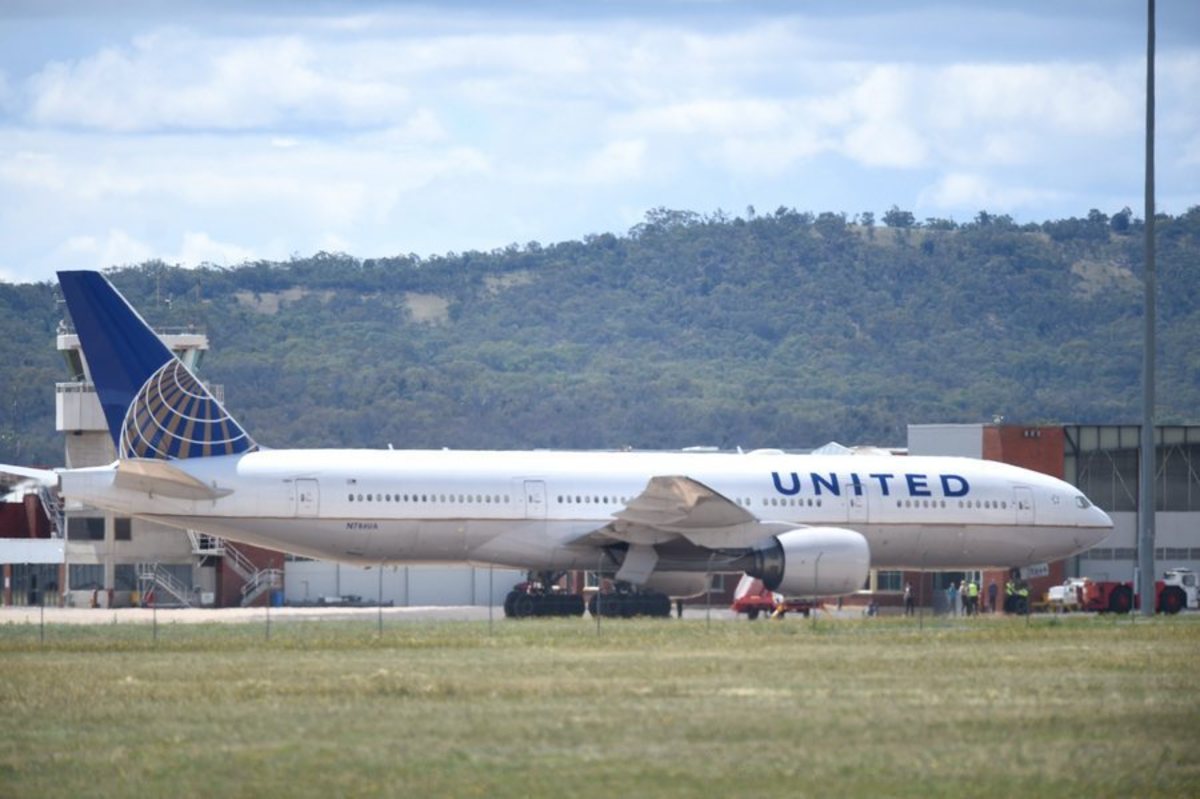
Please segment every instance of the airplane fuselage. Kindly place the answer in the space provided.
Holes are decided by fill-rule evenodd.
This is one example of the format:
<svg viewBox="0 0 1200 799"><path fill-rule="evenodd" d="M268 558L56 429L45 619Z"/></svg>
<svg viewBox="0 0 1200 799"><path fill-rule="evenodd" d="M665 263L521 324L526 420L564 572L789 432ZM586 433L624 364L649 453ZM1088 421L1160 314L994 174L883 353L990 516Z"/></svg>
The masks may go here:
<svg viewBox="0 0 1200 799"><path fill-rule="evenodd" d="M61 478L65 496L113 511L301 555L352 562L469 562L532 569L596 569L598 545L593 535L645 489L652 476L688 475L765 521L787 528L831 526L859 531L868 541L873 568L953 569L1018 566L1066 557L1094 545L1111 531L1111 521L1075 488L1057 479L1001 463L968 459L901 456L529 451L263 450L244 454L175 461L171 464L223 495L213 499L190 499L116 487L113 467L66 471ZM762 530L725 531L722 548L750 547Z"/></svg>

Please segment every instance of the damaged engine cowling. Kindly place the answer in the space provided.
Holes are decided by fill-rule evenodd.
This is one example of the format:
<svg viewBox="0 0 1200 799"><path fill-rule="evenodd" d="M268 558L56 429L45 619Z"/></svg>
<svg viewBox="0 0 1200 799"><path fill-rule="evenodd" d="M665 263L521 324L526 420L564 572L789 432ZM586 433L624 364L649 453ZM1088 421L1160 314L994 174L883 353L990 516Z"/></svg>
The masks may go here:
<svg viewBox="0 0 1200 799"><path fill-rule="evenodd" d="M753 547L753 564L745 573L762 580L767 589L791 596L828 596L849 594L862 588L867 579L870 565L869 546L864 536L852 530L834 527L810 527L795 529L772 536Z"/></svg>

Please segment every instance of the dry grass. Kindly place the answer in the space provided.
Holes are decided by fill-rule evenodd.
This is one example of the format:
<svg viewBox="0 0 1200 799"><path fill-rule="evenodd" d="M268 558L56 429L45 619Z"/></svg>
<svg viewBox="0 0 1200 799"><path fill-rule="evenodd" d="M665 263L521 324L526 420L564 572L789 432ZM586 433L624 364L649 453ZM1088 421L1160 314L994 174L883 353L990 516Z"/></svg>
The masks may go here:
<svg viewBox="0 0 1200 799"><path fill-rule="evenodd" d="M497 623L494 635L481 623L392 623L379 638L372 623L298 622L274 626L269 643L260 625L160 626L157 644L146 627L54 627L39 644L37 627L0 627L0 719L0 796L356 796L540 796L582 792L604 796L1194 796L1200 794L1200 685L1196 675L1200 617L1127 621L1082 616L1062 621L985 620L919 628L900 619L776 623L606 622L601 632L582 620Z"/></svg>

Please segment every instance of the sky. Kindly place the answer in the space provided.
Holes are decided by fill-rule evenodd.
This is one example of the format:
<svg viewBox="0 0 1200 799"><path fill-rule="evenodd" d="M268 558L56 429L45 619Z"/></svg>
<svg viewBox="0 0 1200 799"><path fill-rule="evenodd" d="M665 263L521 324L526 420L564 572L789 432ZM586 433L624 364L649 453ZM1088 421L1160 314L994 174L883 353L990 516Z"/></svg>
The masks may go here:
<svg viewBox="0 0 1200 799"><path fill-rule="evenodd" d="M1034 222L1131 208L1143 216L1146 6L1135 0L999 2L739 2L715 0L660 2L349 2L8 0L0 4L0 281L50 281L58 268L101 268L150 260L227 266L329 251L367 258L414 253L423 257L626 232L655 207L745 216L749 209L882 214L894 204L916 215L968 221L980 210ZM1200 4L1194 0L1157 1L1157 208L1174 215L1200 203Z"/></svg>

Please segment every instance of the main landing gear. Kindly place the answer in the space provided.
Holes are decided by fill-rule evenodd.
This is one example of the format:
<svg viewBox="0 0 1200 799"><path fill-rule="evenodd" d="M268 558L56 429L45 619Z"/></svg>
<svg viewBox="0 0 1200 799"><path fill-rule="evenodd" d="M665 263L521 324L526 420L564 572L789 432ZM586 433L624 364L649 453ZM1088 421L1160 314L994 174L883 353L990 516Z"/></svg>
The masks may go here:
<svg viewBox="0 0 1200 799"><path fill-rule="evenodd" d="M529 579L515 586L506 597L504 604L505 617L513 618L582 616L585 611L585 601L582 595L568 592L558 587L557 583L562 574L548 573L529 574ZM671 617L671 601L667 595L657 592L638 589L625 583L618 583L613 593L593 594L586 603L587 610L594 616L629 618L636 616Z"/></svg>
<svg viewBox="0 0 1200 799"><path fill-rule="evenodd" d="M616 591L606 594L593 594L588 601L588 609L592 616L631 618L635 616L645 616L657 618L667 618L671 616L672 606L670 599L667 595L653 591L637 590L627 587L623 589L619 586Z"/></svg>
<svg viewBox="0 0 1200 799"><path fill-rule="evenodd" d="M505 616L511 618L581 616L584 612L584 598L580 595L567 592L556 585L562 574L544 573L536 576L531 573L528 580L515 586L506 597L504 604Z"/></svg>

